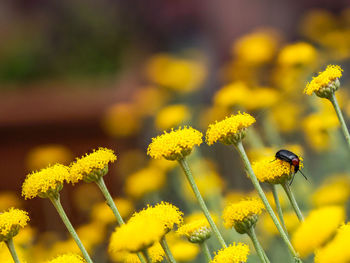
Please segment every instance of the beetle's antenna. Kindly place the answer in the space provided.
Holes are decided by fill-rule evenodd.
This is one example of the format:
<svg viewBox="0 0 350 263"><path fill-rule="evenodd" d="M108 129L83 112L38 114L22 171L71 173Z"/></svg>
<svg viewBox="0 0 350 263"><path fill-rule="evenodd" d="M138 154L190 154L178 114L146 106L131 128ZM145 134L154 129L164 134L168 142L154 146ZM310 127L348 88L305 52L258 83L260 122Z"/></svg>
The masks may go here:
<svg viewBox="0 0 350 263"><path fill-rule="evenodd" d="M277 159L276 157L274 160L270 161L270 163L276 161Z"/></svg>
<svg viewBox="0 0 350 263"><path fill-rule="evenodd" d="M290 181L289 186L292 184L295 176L295 174L294 172L291 182Z"/></svg>
<svg viewBox="0 0 350 263"><path fill-rule="evenodd" d="M301 170L299 170L300 172L306 180L308 180L306 176L305 176Z"/></svg>

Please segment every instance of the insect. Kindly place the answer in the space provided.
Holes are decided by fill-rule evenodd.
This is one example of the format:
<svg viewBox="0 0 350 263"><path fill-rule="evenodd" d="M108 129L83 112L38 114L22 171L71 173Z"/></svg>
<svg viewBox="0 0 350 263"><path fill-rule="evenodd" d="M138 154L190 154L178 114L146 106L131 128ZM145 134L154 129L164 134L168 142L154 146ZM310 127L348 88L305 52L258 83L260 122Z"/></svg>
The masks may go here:
<svg viewBox="0 0 350 263"><path fill-rule="evenodd" d="M278 159L282 160L289 163L290 165L294 167L294 173L291 181L290 184L291 185L294 179L295 175L299 170L300 172L307 181L307 178L299 168L300 160L298 156L292 152L284 149L280 149L275 155L275 158Z"/></svg>

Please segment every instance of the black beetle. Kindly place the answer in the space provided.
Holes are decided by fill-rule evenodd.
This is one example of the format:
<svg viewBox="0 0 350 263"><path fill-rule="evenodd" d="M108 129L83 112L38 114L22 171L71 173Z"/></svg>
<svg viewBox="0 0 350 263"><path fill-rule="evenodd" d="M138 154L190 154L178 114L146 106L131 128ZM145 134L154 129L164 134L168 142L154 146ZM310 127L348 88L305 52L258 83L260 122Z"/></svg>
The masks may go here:
<svg viewBox="0 0 350 263"><path fill-rule="evenodd" d="M275 158L278 159L282 160L289 163L290 165L294 167L294 173L291 181L290 184L291 185L294 179L295 174L299 171L304 177L307 181L307 177L303 174L301 170L299 170L300 160L298 156L292 152L284 149L280 149L275 155Z"/></svg>

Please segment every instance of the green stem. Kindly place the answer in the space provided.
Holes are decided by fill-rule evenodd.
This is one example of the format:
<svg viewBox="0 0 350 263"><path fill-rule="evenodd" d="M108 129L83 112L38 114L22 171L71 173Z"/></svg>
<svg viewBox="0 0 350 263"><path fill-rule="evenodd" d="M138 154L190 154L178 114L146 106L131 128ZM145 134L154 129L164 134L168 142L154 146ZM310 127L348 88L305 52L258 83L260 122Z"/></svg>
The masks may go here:
<svg viewBox="0 0 350 263"><path fill-rule="evenodd" d="M96 182L96 183L100 189L104 196L108 205L111 209L116 218L119 225L125 224L124 223L123 219L121 216L116 206L114 201L107 188L103 179L103 177L100 177Z"/></svg>
<svg viewBox="0 0 350 263"><path fill-rule="evenodd" d="M141 254L144 256L142 257L143 259L144 260L145 257L146 261L142 261L143 262L152 263L152 261L149 254L147 249L143 249L145 250L142 250Z"/></svg>
<svg viewBox="0 0 350 263"><path fill-rule="evenodd" d="M95 183L97 184L104 196L106 200L107 204L111 209L116 218L119 225L125 224L124 223L124 221L117 208L114 201L107 188L103 179L103 177L100 177ZM142 263L146 262L145 261L142 255L142 253L137 253L137 255Z"/></svg>
<svg viewBox="0 0 350 263"><path fill-rule="evenodd" d="M199 244L207 260L207 262L210 262L212 259L209 249L206 242L204 241L200 243Z"/></svg>
<svg viewBox="0 0 350 263"><path fill-rule="evenodd" d="M82 243L77 234L71 223L68 218L61 204L59 196L57 197L59 198L49 198L59 214L66 227L75 241L81 251L83 255L83 256L88 263L92 263L93 262L90 257Z"/></svg>
<svg viewBox="0 0 350 263"><path fill-rule="evenodd" d="M168 262L171 263L176 263L176 261L171 252L167 243L165 236L163 236L160 241L160 243L164 251Z"/></svg>
<svg viewBox="0 0 350 263"><path fill-rule="evenodd" d="M293 193L292 192L289 186L288 182L286 182L282 184L282 186L285 191L292 206L300 222L304 221L304 218L300 210Z"/></svg>
<svg viewBox="0 0 350 263"><path fill-rule="evenodd" d="M288 238L287 234L284 231L274 212L265 195L254 173L249 160L244 149L242 142L240 141L235 145L244 163L247 172L249 176L263 203L267 211L271 217L273 221L283 240L287 246L289 250L294 257L299 260L298 256L299 257L297 252L296 252Z"/></svg>
<svg viewBox="0 0 350 263"><path fill-rule="evenodd" d="M338 104L337 100L335 96L335 93L333 93L331 97L329 99L331 102L335 110L341 125L341 128L345 137L347 143L350 148L350 135L344 119L340 108Z"/></svg>
<svg viewBox="0 0 350 263"><path fill-rule="evenodd" d="M8 248L15 263L20 263L20 261L16 252L15 247L13 241L13 239L11 238L6 241L5 242Z"/></svg>
<svg viewBox="0 0 350 263"><path fill-rule="evenodd" d="M267 257L257 238L254 228L255 227L251 227L247 232L248 235L251 239L253 243L255 249L262 263L270 263L270 262Z"/></svg>
<svg viewBox="0 0 350 263"><path fill-rule="evenodd" d="M286 234L288 235L288 233L283 216L282 208L280 203L277 191L277 186L275 184L271 184L271 187L275 203L277 212L279 218L283 228Z"/></svg>
<svg viewBox="0 0 350 263"><path fill-rule="evenodd" d="M181 166L196 197L202 210L202 211L207 219L214 233L218 239L222 247L226 248L227 246L215 223L214 222L203 199L196 184L190 169L187 162L185 158L179 160L180 166Z"/></svg>

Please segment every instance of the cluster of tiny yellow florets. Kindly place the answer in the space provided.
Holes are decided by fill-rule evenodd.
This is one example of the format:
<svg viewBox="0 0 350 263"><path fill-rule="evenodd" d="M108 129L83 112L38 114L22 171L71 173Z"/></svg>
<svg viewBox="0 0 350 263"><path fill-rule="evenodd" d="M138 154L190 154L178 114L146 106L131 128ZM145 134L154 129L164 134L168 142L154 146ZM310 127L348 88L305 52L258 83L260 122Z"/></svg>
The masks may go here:
<svg viewBox="0 0 350 263"><path fill-rule="evenodd" d="M68 181L70 177L69 169L65 166L60 164L55 164L57 165L46 167L48 168L43 169L38 172L34 172L28 175L22 186L22 194L26 199L30 199L35 197L41 194L45 194L49 191L59 191L65 181Z"/></svg>
<svg viewBox="0 0 350 263"><path fill-rule="evenodd" d="M56 258L49 261L46 262L48 263L85 263L86 261L80 256L76 254L65 254L57 257Z"/></svg>
<svg viewBox="0 0 350 263"><path fill-rule="evenodd" d="M329 85L329 84L342 76L342 71L343 71L341 67L337 65L328 65L325 71L319 73L319 75L313 78L311 82L307 84L305 90L304 88L304 93L308 95L312 95L313 92L318 91L322 88L323 88Z"/></svg>
<svg viewBox="0 0 350 263"><path fill-rule="evenodd" d="M273 157L269 157L256 162L254 162L252 166L254 173L260 182L267 182L276 184L286 182L284 181L289 180L294 171L294 166L293 166L287 162ZM302 163L300 163L300 167L303 167ZM302 161L300 157L298 158Z"/></svg>
<svg viewBox="0 0 350 263"><path fill-rule="evenodd" d="M28 221L29 221L28 213L25 211L19 209L11 208L7 211L2 213L0 213L0 241L6 240L13 237L14 236L18 234L19 228L22 228L26 226Z"/></svg>
<svg viewBox="0 0 350 263"><path fill-rule="evenodd" d="M218 141L219 141L225 144L232 144L243 138L245 134L240 134L245 131L245 129L251 125L255 122L255 118L250 115L246 113L240 113L227 117L223 120L214 124L209 125L206 135L206 140L209 146Z"/></svg>
<svg viewBox="0 0 350 263"><path fill-rule="evenodd" d="M254 216L261 214L264 208L264 206L260 199L254 198L251 199L243 200L237 203L234 203L227 206L224 210L223 215L224 223L225 227L230 228L234 226L236 224L242 222L251 217Z"/></svg>
<svg viewBox="0 0 350 263"><path fill-rule="evenodd" d="M235 244L237 243L234 243L229 246L217 252L213 260L210 261L210 263L240 263L245 262L247 261L247 257L249 253L249 249L248 245L241 243Z"/></svg>
<svg viewBox="0 0 350 263"><path fill-rule="evenodd" d="M183 225L177 230L177 234L187 237L190 242L196 243L200 243L204 241L210 237L211 235L211 228L206 218L201 218L189 222Z"/></svg>
<svg viewBox="0 0 350 263"><path fill-rule="evenodd" d="M179 160L190 154L194 146L202 144L202 133L196 130L191 127L184 127L176 130L172 130L169 132L164 131L164 134L152 139L152 142L149 146L146 153L155 159L159 159L163 157L169 160Z"/></svg>
<svg viewBox="0 0 350 263"><path fill-rule="evenodd" d="M105 148L99 148L98 150L94 150L93 152L82 157L77 159L74 163L71 164L70 169L70 176L69 181L73 184L83 179L84 177L97 170L101 170L108 166L109 163L113 163L117 158L113 150Z"/></svg>

